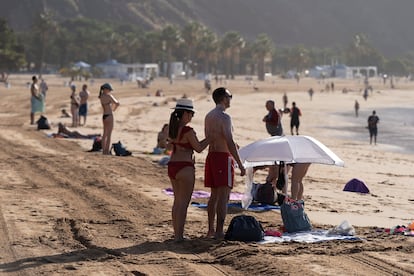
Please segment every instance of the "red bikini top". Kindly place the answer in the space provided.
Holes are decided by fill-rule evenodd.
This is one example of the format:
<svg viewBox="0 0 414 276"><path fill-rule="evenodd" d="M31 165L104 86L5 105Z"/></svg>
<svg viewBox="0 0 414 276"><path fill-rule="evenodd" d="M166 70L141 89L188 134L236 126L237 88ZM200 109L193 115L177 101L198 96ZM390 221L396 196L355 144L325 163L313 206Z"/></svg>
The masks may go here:
<svg viewBox="0 0 414 276"><path fill-rule="evenodd" d="M185 143L176 142L172 142L173 146L173 152L177 151L176 150L176 145L180 146L181 147L189 149L193 149L192 145L189 142ZM182 139L185 133L186 133L192 130L192 128L187 126L184 126L181 131L178 141Z"/></svg>

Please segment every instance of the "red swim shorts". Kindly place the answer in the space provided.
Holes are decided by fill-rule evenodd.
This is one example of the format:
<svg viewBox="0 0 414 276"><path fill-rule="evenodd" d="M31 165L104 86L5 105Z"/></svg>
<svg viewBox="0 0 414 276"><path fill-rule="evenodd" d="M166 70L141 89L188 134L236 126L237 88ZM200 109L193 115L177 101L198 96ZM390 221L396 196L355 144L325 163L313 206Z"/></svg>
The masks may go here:
<svg viewBox="0 0 414 276"><path fill-rule="evenodd" d="M234 160L230 153L224 152L209 152L206 159L205 168L205 187L212 187L212 188L216 187L227 186L233 189L234 177Z"/></svg>

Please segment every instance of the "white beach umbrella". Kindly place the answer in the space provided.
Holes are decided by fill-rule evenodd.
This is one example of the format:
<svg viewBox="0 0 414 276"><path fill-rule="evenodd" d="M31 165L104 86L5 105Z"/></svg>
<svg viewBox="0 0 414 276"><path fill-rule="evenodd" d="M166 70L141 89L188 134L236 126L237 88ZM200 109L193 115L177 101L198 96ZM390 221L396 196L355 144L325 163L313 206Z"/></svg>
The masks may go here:
<svg viewBox="0 0 414 276"><path fill-rule="evenodd" d="M252 196L253 166L272 165L281 161L288 163L315 163L331 165L344 166L344 162L326 146L314 138L307 136L297 136L274 136L253 142L244 147L240 148L239 153L241 160L248 169L246 174L245 185L245 192L242 201L243 208L247 208L252 201ZM285 176L287 179L287 174L285 170Z"/></svg>
<svg viewBox="0 0 414 276"><path fill-rule="evenodd" d="M309 136L297 135L299 136L274 136L264 139L256 141L240 149L239 152L241 160L246 167L275 164L276 161L283 161L286 163L315 163L333 165L344 166L344 162L334 153L327 147L316 139Z"/></svg>

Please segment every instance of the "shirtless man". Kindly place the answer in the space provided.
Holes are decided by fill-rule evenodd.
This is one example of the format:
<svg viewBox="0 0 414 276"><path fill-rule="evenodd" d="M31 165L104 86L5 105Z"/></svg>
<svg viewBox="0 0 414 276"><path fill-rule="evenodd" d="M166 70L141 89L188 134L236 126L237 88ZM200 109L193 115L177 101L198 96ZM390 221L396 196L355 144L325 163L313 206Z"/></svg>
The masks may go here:
<svg viewBox="0 0 414 276"><path fill-rule="evenodd" d="M233 139L231 117L224 111L230 107L230 102L232 98L230 91L225 88L221 87L214 90L212 94L216 107L207 114L205 118L205 135L210 139L209 150L205 165L205 187L211 187L211 195L209 200L207 209L208 215L208 231L207 236L222 239L224 236L223 226L227 212L227 205L234 180L234 162L236 162L240 170L240 176L245 175L245 170L239 156L237 146ZM214 220L217 215L216 228L214 228Z"/></svg>
<svg viewBox="0 0 414 276"><path fill-rule="evenodd" d="M80 121L82 116L84 118L83 123L84 126L86 123L86 119L88 111L88 100L90 92L86 89L89 87L85 84L82 86L82 90L79 93L80 100L79 113L79 125L82 125Z"/></svg>

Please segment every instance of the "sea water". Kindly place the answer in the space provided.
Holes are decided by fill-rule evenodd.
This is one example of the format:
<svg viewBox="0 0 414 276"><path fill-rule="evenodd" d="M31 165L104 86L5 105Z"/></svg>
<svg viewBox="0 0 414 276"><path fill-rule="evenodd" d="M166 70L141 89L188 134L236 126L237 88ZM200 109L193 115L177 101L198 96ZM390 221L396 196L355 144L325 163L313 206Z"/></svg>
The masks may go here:
<svg viewBox="0 0 414 276"><path fill-rule="evenodd" d="M414 154L414 108L398 108L380 108L376 109L376 114L380 119L378 126L377 144L386 144L392 146L390 150ZM368 112L360 112L357 118L354 113L348 112L335 113L335 114L344 118L349 125L335 128L337 130L342 130L346 132L346 137L361 141L366 141L369 145L369 132L367 126L368 125L367 121L369 116L372 115L372 109Z"/></svg>

